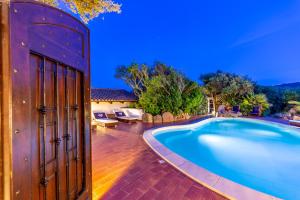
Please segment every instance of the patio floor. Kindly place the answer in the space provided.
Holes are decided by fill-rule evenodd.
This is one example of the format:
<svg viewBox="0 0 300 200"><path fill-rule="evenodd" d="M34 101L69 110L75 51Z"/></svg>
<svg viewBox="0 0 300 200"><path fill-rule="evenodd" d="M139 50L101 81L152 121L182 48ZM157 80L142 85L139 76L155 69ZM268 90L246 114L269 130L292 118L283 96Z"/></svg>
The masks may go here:
<svg viewBox="0 0 300 200"><path fill-rule="evenodd" d="M154 199L165 200L191 200L195 199L199 200L204 199L214 200L225 199L224 197L195 182L177 170L167 163L160 163L160 157L155 154L147 145L143 140L142 135L145 129L153 128L153 125L147 125L140 122L130 125L122 123L115 129L107 128L99 128L92 133L92 163L93 199L103 199L108 200L112 199L119 200L125 199L130 200Z"/></svg>

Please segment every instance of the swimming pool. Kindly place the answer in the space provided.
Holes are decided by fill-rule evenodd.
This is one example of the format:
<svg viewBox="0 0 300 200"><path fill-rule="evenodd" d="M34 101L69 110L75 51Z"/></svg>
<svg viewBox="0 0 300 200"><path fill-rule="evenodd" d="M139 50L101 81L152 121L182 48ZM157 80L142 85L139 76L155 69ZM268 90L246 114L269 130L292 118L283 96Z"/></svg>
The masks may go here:
<svg viewBox="0 0 300 200"><path fill-rule="evenodd" d="M149 145L160 155L177 168L195 180L202 183L210 188L227 196L232 197L245 199L248 195L249 199L254 198L253 195L257 195L263 199L271 199L274 197L286 199L300 199L300 130L286 125L250 119L238 119L212 118L195 124L162 128L145 132L144 138ZM234 194L241 192L248 194Z"/></svg>

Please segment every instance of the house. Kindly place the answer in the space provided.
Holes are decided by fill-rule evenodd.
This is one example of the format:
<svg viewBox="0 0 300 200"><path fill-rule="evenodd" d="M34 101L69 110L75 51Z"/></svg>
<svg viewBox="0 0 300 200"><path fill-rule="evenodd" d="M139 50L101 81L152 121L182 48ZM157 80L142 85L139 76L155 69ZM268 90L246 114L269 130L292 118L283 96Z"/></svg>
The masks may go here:
<svg viewBox="0 0 300 200"><path fill-rule="evenodd" d="M114 110L120 110L124 111L127 115L136 116L140 119L142 119L142 117L143 113L141 109L138 109L132 108L133 104L137 102L138 98L131 92L127 91L123 89L98 88L97 88L95 88L91 90L91 108L92 112L95 111L101 111L107 113L108 117L113 117L114 115Z"/></svg>

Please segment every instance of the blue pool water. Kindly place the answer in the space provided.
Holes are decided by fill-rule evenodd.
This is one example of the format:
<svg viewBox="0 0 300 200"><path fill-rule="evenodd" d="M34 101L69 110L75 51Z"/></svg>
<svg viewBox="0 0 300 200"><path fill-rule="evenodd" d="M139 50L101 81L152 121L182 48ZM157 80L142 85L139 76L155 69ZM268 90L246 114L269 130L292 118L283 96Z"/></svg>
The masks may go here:
<svg viewBox="0 0 300 200"><path fill-rule="evenodd" d="M174 152L188 160L214 173L238 183L256 190L284 199L300 199L300 130L286 126L253 120L241 119L217 119L195 128L191 130L175 130L162 131L155 134L155 138Z"/></svg>

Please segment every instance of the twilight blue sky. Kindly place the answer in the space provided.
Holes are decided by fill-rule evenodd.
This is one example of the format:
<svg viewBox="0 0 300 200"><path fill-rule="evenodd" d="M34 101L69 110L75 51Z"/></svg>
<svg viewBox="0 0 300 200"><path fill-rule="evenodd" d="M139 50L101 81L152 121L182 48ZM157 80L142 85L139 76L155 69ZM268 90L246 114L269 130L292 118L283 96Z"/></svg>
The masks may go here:
<svg viewBox="0 0 300 200"><path fill-rule="evenodd" d="M198 80L199 75L219 69L248 76L259 84L268 85L300 81L300 0L212 0L208 1L200 0L154 0L148 1L118 0L122 5L122 14L105 14L92 21L88 25L91 31L91 43L92 87L128 88L123 82L114 78L115 69L118 65L129 64L133 62L152 64L157 60L173 66L194 80Z"/></svg>

